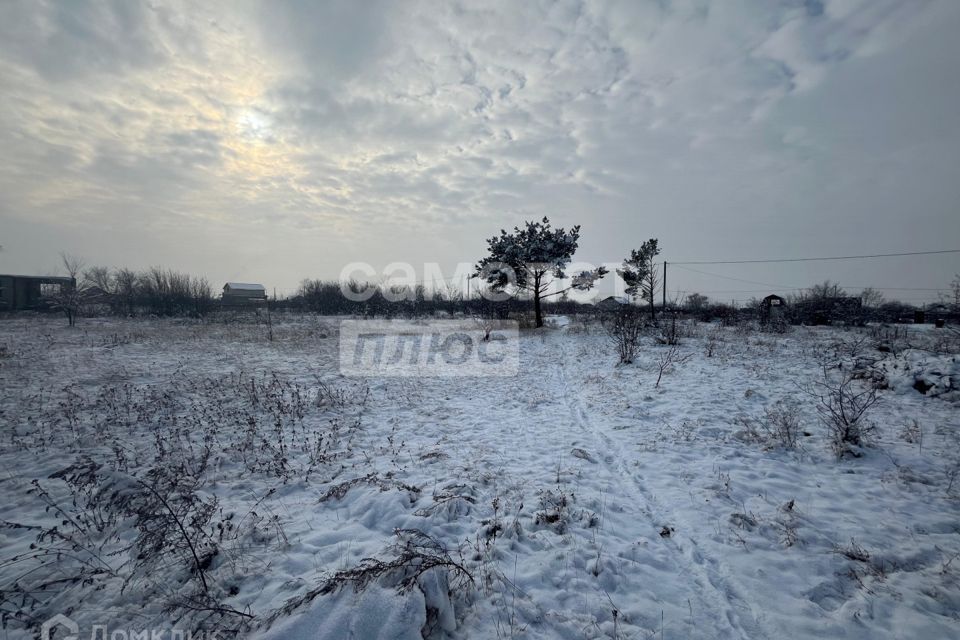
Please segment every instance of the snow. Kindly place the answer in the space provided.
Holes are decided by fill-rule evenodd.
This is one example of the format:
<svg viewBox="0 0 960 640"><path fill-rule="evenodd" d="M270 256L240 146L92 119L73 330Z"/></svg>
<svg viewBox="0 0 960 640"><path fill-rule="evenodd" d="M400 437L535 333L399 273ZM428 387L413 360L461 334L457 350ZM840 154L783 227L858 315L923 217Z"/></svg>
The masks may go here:
<svg viewBox="0 0 960 640"><path fill-rule="evenodd" d="M870 369L880 382L898 393L910 395L918 391L930 396L941 396L945 399L960 400L960 356L954 354L934 353L924 350L910 348L878 362Z"/></svg>
<svg viewBox="0 0 960 640"><path fill-rule="evenodd" d="M424 595L418 591L402 594L390 589L374 585L359 593L348 590L320 600L316 605L302 615L291 618L275 628L269 636L289 640L339 640L350 638L377 640L421 640L420 630L426 622Z"/></svg>
<svg viewBox="0 0 960 640"><path fill-rule="evenodd" d="M242 633L264 639L471 637L564 638L952 638L960 636L960 470L957 357L934 331L915 333L908 347L879 352L869 329L794 328L783 336L709 325L685 326L680 349L693 358L666 373L656 389L656 358L666 347L647 339L634 365L618 366L607 337L590 321L554 317L546 329L520 332L521 371L518 377L350 379L337 374L337 319L275 314L272 343L264 326L251 323L85 319L73 331L57 318L13 317L0 323L0 400L2 491L0 582L4 589L27 568L2 561L28 551L39 531L57 520L30 483L35 479L71 514L70 492L54 474L88 455L105 466L119 487L154 465L158 435L176 455L191 456L207 437L216 443L198 495L219 501L214 522L229 522L244 534L226 540L206 572L222 604L255 616ZM194 576L189 560L171 558L129 581L100 576L92 584L69 584L48 604L31 610L40 620L68 610L86 638L93 624L129 629L200 625L202 616L165 611L168 591L186 592ZM880 385L880 402L869 415L879 434L861 458L835 459L809 391L826 366L856 372ZM342 578L368 558L390 560L404 537L403 529L429 534L470 577L435 566L402 589L396 571L357 585ZM796 451L745 438L742 418L758 420L776 403L795 411L803 434ZM247 419L283 436L285 463L270 453L270 438L246 447ZM276 407L296 405L296 388L304 393L301 419ZM327 457L316 463L316 434L323 434ZM33 637L14 621L6 632L10 638ZM137 533L129 522L117 532L127 542ZM4 612L29 607L5 598ZM122 578L129 566L107 557ZM340 588L321 589L340 575Z"/></svg>

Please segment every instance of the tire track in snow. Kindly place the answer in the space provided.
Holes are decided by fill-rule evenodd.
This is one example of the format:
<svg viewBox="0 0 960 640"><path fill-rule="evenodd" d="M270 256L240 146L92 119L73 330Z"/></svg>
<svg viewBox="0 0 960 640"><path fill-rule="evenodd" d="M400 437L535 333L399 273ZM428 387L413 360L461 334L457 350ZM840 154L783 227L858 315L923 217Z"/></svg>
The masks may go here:
<svg viewBox="0 0 960 640"><path fill-rule="evenodd" d="M743 590L733 585L729 569L721 562L702 550L693 538L686 534L687 546L682 545L675 534L668 539L683 558L678 575L691 575L698 588L697 593L705 609L711 611L710 618L717 621L724 620L727 624L727 637L749 639L771 637L757 618L754 609L741 594ZM590 435L603 453L599 458L611 474L628 480L641 500L647 513L661 523L676 523L682 525L683 535L694 529L665 507L636 475L629 468L612 439L595 426L582 404L579 391L570 384L566 373L567 361L565 356L556 369L561 392L576 425L584 432Z"/></svg>

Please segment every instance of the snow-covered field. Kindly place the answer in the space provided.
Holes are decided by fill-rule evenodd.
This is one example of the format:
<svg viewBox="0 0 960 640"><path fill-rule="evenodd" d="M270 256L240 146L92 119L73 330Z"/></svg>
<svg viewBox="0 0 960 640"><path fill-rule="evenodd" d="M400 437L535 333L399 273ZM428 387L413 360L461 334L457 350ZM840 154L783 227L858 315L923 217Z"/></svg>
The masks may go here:
<svg viewBox="0 0 960 640"><path fill-rule="evenodd" d="M708 325L685 325L678 353L687 360L658 376L657 360L670 348L647 337L634 364L618 366L609 339L599 326L575 320L519 335L521 375L497 378L344 378L338 374L337 318L275 317L272 343L259 323L86 319L71 330L59 318L16 318L0 320L0 441L2 638L33 637L43 620L64 613L88 639L92 630L208 630L278 639L403 638L957 638L960 633L960 358L951 330L794 328L782 335ZM877 384L879 400L865 415L877 428L867 445L838 460L818 411L819 397L852 372L851 390Z"/></svg>

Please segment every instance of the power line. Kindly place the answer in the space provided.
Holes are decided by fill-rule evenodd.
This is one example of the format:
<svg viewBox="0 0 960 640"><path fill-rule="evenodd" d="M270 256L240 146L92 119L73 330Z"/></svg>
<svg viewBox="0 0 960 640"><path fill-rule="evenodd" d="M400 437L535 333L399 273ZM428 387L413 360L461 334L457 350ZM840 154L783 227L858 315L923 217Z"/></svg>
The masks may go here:
<svg viewBox="0 0 960 640"><path fill-rule="evenodd" d="M732 277L703 271L683 266L680 265L688 263L676 263L670 262L670 266L678 266L682 269L704 275L730 280L752 284L756 284L774 288L787 289L800 289L797 287L793 287L785 285L774 284Z"/></svg>
<svg viewBox="0 0 960 640"><path fill-rule="evenodd" d="M949 250L894 253L882 254L856 255L842 256L775 259L723 260L725 261L687 261L669 262L670 265L699 265L722 264L740 264L773 263L803 262L814 261L829 261L894 257L960 253L960 249L951 249Z"/></svg>
<svg viewBox="0 0 960 640"><path fill-rule="evenodd" d="M711 294L716 294L720 293L724 294L733 293L770 293L770 289L756 290L709 290L701 289L691 290L685 289L683 290L673 290L677 293L688 293ZM810 288L796 288L794 289L782 289L778 291L804 291ZM917 294L916 296L906 296L908 297L929 299L929 296L921 294ZM945 292L947 290L936 290Z"/></svg>
<svg viewBox="0 0 960 640"><path fill-rule="evenodd" d="M678 266L682 269L703 275L734 281L761 285L786 290L803 290L811 288L810 286L804 287L798 287L779 284L775 284L732 277L682 266L677 263L668 263L672 266ZM874 289L882 291L930 291L934 292L947 291L949 287L933 288L907 287L883 287L870 285L866 286L854 285L840 285L846 289ZM749 293L752 290L742 290Z"/></svg>
<svg viewBox="0 0 960 640"><path fill-rule="evenodd" d="M694 290L690 290L690 293L699 293L703 294L712 293L769 293L771 289L753 290L707 290L698 289ZM799 291L804 289L794 288L787 289L778 289L781 291L787 290L792 291Z"/></svg>

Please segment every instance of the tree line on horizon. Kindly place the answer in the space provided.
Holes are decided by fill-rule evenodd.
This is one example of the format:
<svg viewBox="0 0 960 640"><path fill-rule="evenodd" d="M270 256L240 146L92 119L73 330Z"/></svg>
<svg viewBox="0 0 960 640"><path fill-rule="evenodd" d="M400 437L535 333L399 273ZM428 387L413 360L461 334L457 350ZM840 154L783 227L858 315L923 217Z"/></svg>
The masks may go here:
<svg viewBox="0 0 960 640"><path fill-rule="evenodd" d="M527 314L533 306L531 326L544 326L544 313L564 314L595 312L596 306L568 299L569 291L589 291L609 272L604 266L567 276L565 271L578 247L581 227L553 228L547 216L540 221L528 221L509 232L505 230L487 240L488 254L477 262L471 277L487 284L488 291L501 295L492 299L477 292L467 297L460 289L432 290L423 285L399 285L353 281L345 282L304 279L293 296L267 301L271 308L299 310L331 315L418 316L442 313L505 317ZM116 315L203 316L219 308L209 280L164 267L152 267L141 270L95 266L87 267L82 259L61 253L62 267L77 285L49 296L50 305L64 312L70 323L89 310ZM857 296L849 296L839 283L827 280L804 290L792 292L783 297L791 309L812 308L829 300L856 299L864 310L869 311L869 320L896 322L917 309L914 305L886 299L880 291L867 287ZM646 307L653 322L657 314L656 294L662 283L655 257L661 253L658 239L652 237L630 252L616 272L623 280L632 303ZM729 319L744 310L692 292L680 300L668 301L659 311L687 312L702 320ZM960 273L951 281L950 295L941 301L960 312ZM761 300L753 298L745 308L759 310ZM553 288L561 280L566 286ZM344 295L346 291L363 296Z"/></svg>

